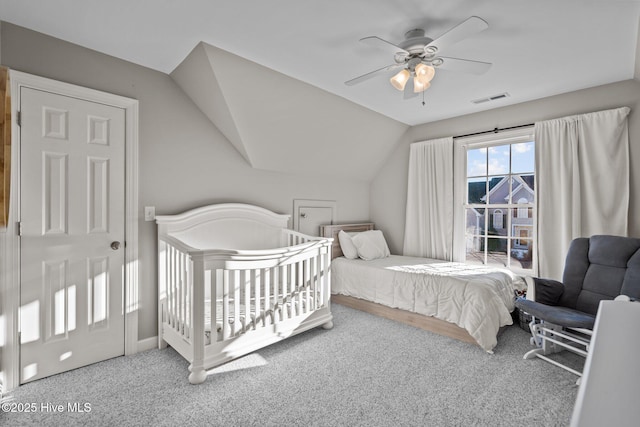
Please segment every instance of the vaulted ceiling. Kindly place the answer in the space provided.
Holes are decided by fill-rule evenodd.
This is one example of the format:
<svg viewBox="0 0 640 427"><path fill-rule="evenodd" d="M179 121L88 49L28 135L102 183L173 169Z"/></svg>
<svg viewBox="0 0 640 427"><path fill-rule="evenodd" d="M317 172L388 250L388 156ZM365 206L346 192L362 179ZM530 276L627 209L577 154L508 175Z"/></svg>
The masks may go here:
<svg viewBox="0 0 640 427"><path fill-rule="evenodd" d="M340 173L367 180L408 127L575 90L633 78L636 64L640 0L494 0L486 3L473 0L353 0L342 2L282 0L276 1L250 0L235 2L216 0L108 0L34 0L24 1L0 0L0 19L170 74L253 167L290 173ZM493 66L482 76L438 69L431 87L421 96L406 100L388 82L393 70L354 86L345 86L344 81L395 62L388 51L358 41L365 36L376 36L399 45L407 31L418 27L435 39L472 15L486 20L489 28L448 47L445 56L491 62ZM507 93L496 100L477 104L471 101Z"/></svg>
<svg viewBox="0 0 640 427"><path fill-rule="evenodd" d="M201 42L170 75L254 168L290 173L323 174L346 176L369 181L408 126L322 90L207 44Z"/></svg>

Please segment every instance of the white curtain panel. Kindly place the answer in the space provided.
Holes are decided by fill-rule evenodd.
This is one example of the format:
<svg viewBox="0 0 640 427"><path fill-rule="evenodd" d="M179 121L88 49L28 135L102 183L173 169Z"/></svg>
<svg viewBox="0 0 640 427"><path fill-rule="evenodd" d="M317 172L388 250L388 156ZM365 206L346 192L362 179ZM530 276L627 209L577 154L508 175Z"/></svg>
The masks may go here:
<svg viewBox="0 0 640 427"><path fill-rule="evenodd" d="M615 109L535 123L536 163L536 180L538 247L538 276L561 280L566 256L571 241L578 237L586 237L597 234L628 235L629 177L629 143L627 118L630 108L625 107Z"/></svg>
<svg viewBox="0 0 640 427"><path fill-rule="evenodd" d="M410 151L405 229L403 254L407 256L416 256L440 259L451 261L453 254L453 217L454 165L453 156L454 150L452 137L438 139L411 144Z"/></svg>

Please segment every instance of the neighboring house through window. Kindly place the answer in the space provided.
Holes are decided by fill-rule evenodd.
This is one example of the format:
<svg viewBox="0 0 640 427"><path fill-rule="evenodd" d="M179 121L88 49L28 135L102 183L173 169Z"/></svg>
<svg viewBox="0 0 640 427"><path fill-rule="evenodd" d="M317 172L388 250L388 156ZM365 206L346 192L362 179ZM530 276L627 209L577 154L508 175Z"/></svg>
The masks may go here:
<svg viewBox="0 0 640 427"><path fill-rule="evenodd" d="M460 173L464 173L464 192L460 188L458 194L464 198L460 208L463 212L457 217L460 224L464 221L464 230L456 231L457 238L464 241L464 259L467 263L503 266L521 273L531 273L534 265L535 223L535 175L534 160L535 146L532 127L511 131L458 139L456 153Z"/></svg>

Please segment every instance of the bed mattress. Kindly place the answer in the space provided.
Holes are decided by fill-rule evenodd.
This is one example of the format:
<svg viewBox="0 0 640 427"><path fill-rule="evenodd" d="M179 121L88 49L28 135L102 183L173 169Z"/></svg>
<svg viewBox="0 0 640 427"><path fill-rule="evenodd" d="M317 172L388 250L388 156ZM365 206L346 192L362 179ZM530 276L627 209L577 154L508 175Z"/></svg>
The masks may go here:
<svg viewBox="0 0 640 427"><path fill-rule="evenodd" d="M506 269L483 266L477 266L432 259L392 255L388 257L369 261L339 257L332 261L332 293L356 297L387 306L438 318L453 323L466 330L484 350L491 352L496 345L499 328L513 323L511 313L514 308L514 289L521 287L522 279Z"/></svg>

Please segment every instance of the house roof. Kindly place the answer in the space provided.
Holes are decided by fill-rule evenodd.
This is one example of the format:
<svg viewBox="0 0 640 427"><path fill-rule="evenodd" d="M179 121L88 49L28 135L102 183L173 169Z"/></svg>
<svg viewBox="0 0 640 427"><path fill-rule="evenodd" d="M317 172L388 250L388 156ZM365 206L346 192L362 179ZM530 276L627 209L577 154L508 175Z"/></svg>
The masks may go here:
<svg viewBox="0 0 640 427"><path fill-rule="evenodd" d="M518 185L516 186L512 186L512 195L523 189L532 194L534 194L533 188L527 182L531 182L533 186L534 179L534 175L513 175L512 178ZM493 177L489 182L489 191L487 194L480 197L480 203L484 203L487 199L487 195L491 201L492 195L503 189L504 185L508 185L509 180L508 177ZM509 195L507 189L504 203L508 203Z"/></svg>

